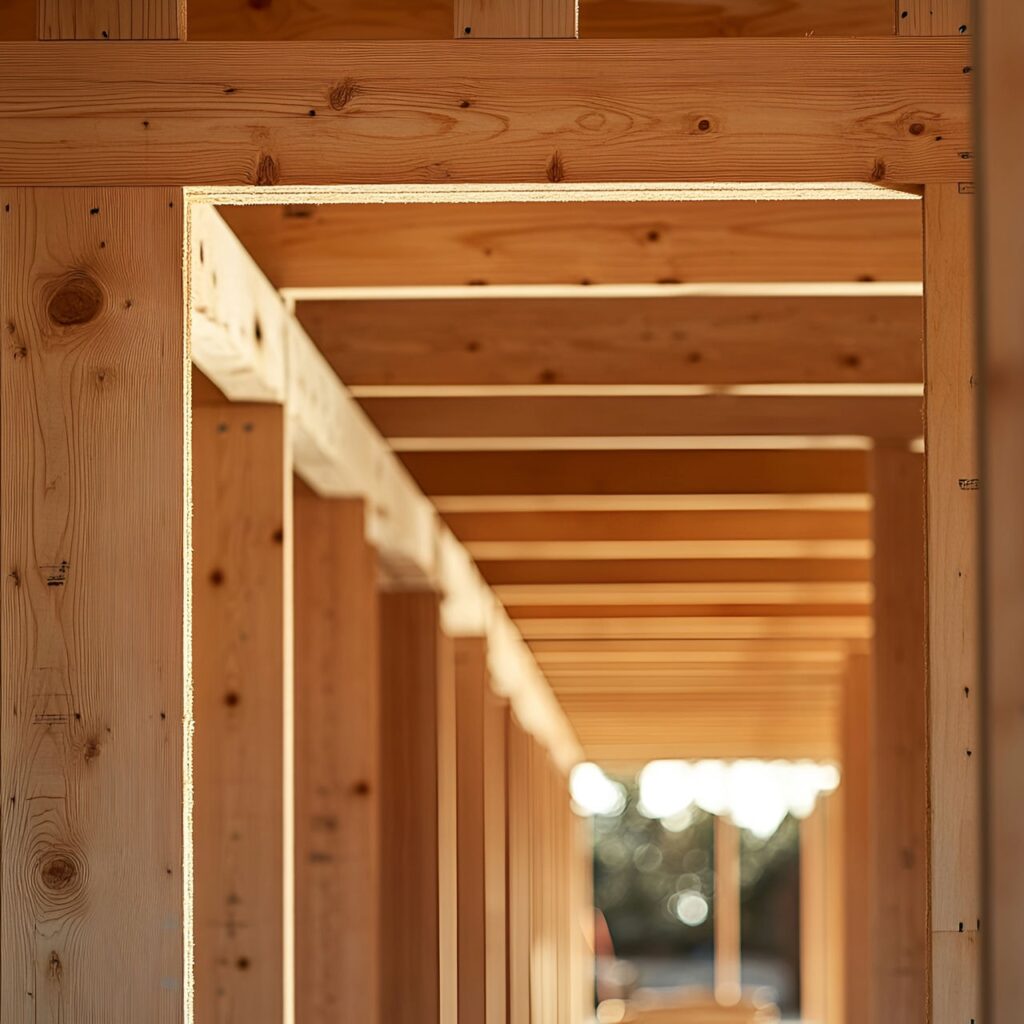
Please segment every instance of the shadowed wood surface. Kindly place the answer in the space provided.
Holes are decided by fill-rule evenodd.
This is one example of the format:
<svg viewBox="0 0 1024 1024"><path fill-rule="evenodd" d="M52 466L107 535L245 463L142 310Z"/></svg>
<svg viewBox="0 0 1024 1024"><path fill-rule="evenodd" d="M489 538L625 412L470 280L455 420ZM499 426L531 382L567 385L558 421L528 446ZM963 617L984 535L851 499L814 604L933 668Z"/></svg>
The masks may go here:
<svg viewBox="0 0 1024 1024"><path fill-rule="evenodd" d="M189 471L182 310L182 195L176 190L0 189L0 338L0 466L2 585L0 772L3 790L0 940L0 1016L4 1021L115 1020L178 1024L186 1017L185 951L191 943L191 922L184 912L189 846L183 847L183 803L190 780L183 777L183 747L190 733L187 572L189 527L184 482Z"/></svg>
<svg viewBox="0 0 1024 1024"><path fill-rule="evenodd" d="M965 39L806 40L678 40L663 42L487 40L416 43L193 44L177 47L148 43L118 48L99 43L0 44L0 181L78 184L300 185L362 183L769 181L920 183L963 180L968 173L970 77Z"/></svg>

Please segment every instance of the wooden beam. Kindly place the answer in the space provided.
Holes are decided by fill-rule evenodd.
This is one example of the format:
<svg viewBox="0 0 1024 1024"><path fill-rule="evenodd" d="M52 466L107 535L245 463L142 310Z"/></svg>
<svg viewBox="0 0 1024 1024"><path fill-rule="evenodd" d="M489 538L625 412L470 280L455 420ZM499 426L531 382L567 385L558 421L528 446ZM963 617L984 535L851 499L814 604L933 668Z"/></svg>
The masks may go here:
<svg viewBox="0 0 1024 1024"><path fill-rule="evenodd" d="M519 724L514 715L508 714L506 722L507 771L507 829L508 929L507 936L509 1021L531 1020L530 1000L532 888L531 857L533 802L531 796L532 738Z"/></svg>
<svg viewBox="0 0 1024 1024"><path fill-rule="evenodd" d="M191 1018L190 798L190 609L187 586L190 523L185 484L190 471L182 284L183 201L178 189L0 189L0 317L3 359L0 365L0 554L3 560L0 778L4 800L2 854L3 912L0 916L0 1015L5 1020L134 1019L177 1024Z"/></svg>
<svg viewBox="0 0 1024 1024"><path fill-rule="evenodd" d="M277 287L317 288L647 284L785 282L912 282L921 280L919 202L870 199L853 204L808 200L785 203L737 201L695 203L634 201L602 203L595 218L593 204L508 202L375 205L238 206L221 208L226 219ZM535 327L547 334L595 332L608 341L624 326L653 326L670 337L680 329L680 310L702 333L732 330L757 343L743 327L756 313L766 317L759 327L792 336L826 318L831 330L845 330L826 311L841 307L857 316L855 322L894 337L869 301L852 300L811 303L806 313L786 300L749 299L730 311L698 298L668 298L638 306L635 299L604 299L594 308L567 299L535 300L517 311L515 301L481 297L453 306L452 301L408 299L397 305L355 299L339 311L313 303L299 312L310 331L331 350L355 330L397 332L406 346L413 326L434 336L509 337L508 346L522 329ZM338 324L338 340L322 335L309 314L329 328L333 318ZM808 345L808 355L819 363L829 352L814 354ZM502 326L506 310L513 318ZM343 373L348 383L361 382Z"/></svg>
<svg viewBox="0 0 1024 1024"><path fill-rule="evenodd" d="M971 0L897 0L898 16L896 22L898 34L902 36L962 36L974 33L973 14Z"/></svg>
<svg viewBox="0 0 1024 1024"><path fill-rule="evenodd" d="M871 785L871 1004L870 1020L881 1021L894 1017L909 1024L925 1024L928 999L928 762L924 548L924 468L922 455L894 448L879 448L873 453L872 468L876 552L874 562L875 617Z"/></svg>
<svg viewBox="0 0 1024 1024"><path fill-rule="evenodd" d="M948 182L964 178L969 152L970 61L964 39L819 40L811 39L638 42L557 40L401 43L219 44L106 46L102 43L0 44L0 181L78 184L297 185L421 182L553 182L765 181ZM794 107L794 94L814 99Z"/></svg>
<svg viewBox="0 0 1024 1024"><path fill-rule="evenodd" d="M379 622L377 556L365 538L364 507L360 500L324 499L299 484L295 497L296 922L296 1019L311 1024L329 1024L341 1016L370 1024L380 1024L381 808Z"/></svg>
<svg viewBox="0 0 1024 1024"><path fill-rule="evenodd" d="M465 546L474 557L486 561L522 558L538 561L633 561L674 559L727 561L762 560L833 559L847 562L871 557L871 542L867 540L723 540L701 541L671 540L659 541L471 541Z"/></svg>
<svg viewBox="0 0 1024 1024"><path fill-rule="evenodd" d="M386 592L381 595L381 799L383 830L381 851L382 903L382 1019L397 1024L456 1024L458 951L455 946L457 903L455 876L457 862L454 669L451 642L441 634L439 599L435 592Z"/></svg>
<svg viewBox="0 0 1024 1024"><path fill-rule="evenodd" d="M984 882L986 1020L996 1024L1009 1024L1024 1003L1024 978L1016 951L1023 947L1024 877L1019 870L1024 831L1020 809L1024 804L1021 666L1024 662L1024 632L1020 628L1024 603L1024 545L1017 525L1024 502L1024 478L1017 469L1024 459L1024 375L1019 328L1024 319L1024 299L1016 269L1024 264L1024 213L1019 186L1024 174L1024 148L1021 133L1003 130L1024 87L1024 65L1019 56L1019 40L1024 37L1024 6L1004 1L985 4L979 43L981 70L978 138L986 162L982 176L979 244L981 321L982 443L983 648L985 705L983 739L986 763L984 832L987 855Z"/></svg>
<svg viewBox="0 0 1024 1024"><path fill-rule="evenodd" d="M488 439L514 439L524 448L530 439L627 438L640 448L644 438L693 438L697 447L697 438L764 435L775 437L786 435L810 436L808 446L813 448L815 435L854 435L881 438L914 438L922 435L922 401L917 396L874 396L870 397L804 396L767 397L734 395L583 397L564 396L537 397L504 396L499 393L483 397L365 397L359 402L380 431L399 450L439 450L453 439L480 449ZM406 444L408 439L418 439L415 445Z"/></svg>
<svg viewBox="0 0 1024 1024"><path fill-rule="evenodd" d="M184 40L186 26L185 0L37 0L37 35L40 40Z"/></svg>
<svg viewBox="0 0 1024 1024"><path fill-rule="evenodd" d="M195 751L196 807L195 815L196 1001L198 1015L258 1017L273 1006L285 1022L294 1019L293 960L294 917L283 896L292 884L285 858L292 839L290 760L292 723L291 470L283 409L272 405L224 404L193 409L194 621L193 632L197 730Z"/></svg>
<svg viewBox="0 0 1024 1024"><path fill-rule="evenodd" d="M920 382L923 378L921 351L923 317L920 298L910 297L691 298L473 299L299 301L295 312L341 378L351 385L583 385L819 383ZM227 215L234 224L245 210L241 234L273 265L301 262L294 248L267 247L252 228L263 208L238 207ZM916 212L909 204L884 204L895 213ZM438 268L436 257L414 268ZM781 242L775 254L785 261L787 247ZM591 258L595 248L591 244L577 253ZM778 211L780 206L762 203L757 209ZM920 248L919 214L914 218Z"/></svg>
<svg viewBox="0 0 1024 1024"><path fill-rule="evenodd" d="M727 639L795 638L818 639L869 639L872 632L871 618L858 616L830 617L809 616L789 618L779 617L727 616L719 617L572 619L522 619L518 624L521 633L528 641L546 639Z"/></svg>
<svg viewBox="0 0 1024 1024"><path fill-rule="evenodd" d="M577 34L577 16L578 0L455 0L454 38L460 39L531 38L575 38Z"/></svg>
<svg viewBox="0 0 1024 1024"><path fill-rule="evenodd" d="M981 919L981 812L979 670L979 472L975 424L977 368L975 329L972 196L953 185L929 191L925 201L927 513L928 517L928 647L930 716L932 997L934 1021L941 1022L981 1017L979 932Z"/></svg>
<svg viewBox="0 0 1024 1024"><path fill-rule="evenodd" d="M865 453L858 451L699 451L669 452L652 450L621 452L448 452L406 453L402 460L426 495L553 494L862 493L866 490Z"/></svg>

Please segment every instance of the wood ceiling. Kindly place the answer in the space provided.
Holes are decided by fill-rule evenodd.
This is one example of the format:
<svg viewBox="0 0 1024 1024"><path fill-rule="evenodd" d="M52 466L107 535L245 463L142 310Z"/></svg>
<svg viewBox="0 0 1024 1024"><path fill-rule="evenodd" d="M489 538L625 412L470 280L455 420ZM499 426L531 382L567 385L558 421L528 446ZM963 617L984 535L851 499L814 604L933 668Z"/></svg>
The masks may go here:
<svg viewBox="0 0 1024 1024"><path fill-rule="evenodd" d="M912 444L921 434L921 204L906 201L539 204L450 204L224 208L223 215L273 282L293 297L300 321L468 550L523 634L591 758L610 763L673 756L837 757L840 690L849 652L865 650L872 632L871 531L867 449L876 442Z"/></svg>

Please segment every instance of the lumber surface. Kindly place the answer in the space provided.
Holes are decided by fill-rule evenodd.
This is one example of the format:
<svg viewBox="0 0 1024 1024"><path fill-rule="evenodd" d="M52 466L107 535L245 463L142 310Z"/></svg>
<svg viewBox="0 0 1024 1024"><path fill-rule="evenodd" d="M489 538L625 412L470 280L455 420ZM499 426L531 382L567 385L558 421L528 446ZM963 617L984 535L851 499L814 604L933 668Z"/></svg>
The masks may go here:
<svg viewBox="0 0 1024 1024"><path fill-rule="evenodd" d="M124 48L88 43L0 44L0 181L83 184L290 185L434 182L836 181L913 183L962 180L969 163L970 58L963 39L731 40L648 42L483 40L416 43L191 44L173 47L143 42Z"/></svg>
<svg viewBox="0 0 1024 1024"><path fill-rule="evenodd" d="M0 551L3 561L2 600L0 771L3 793L0 941L0 1016L5 1020L116 1020L179 1024L188 1017L191 921L186 900L190 847L184 748L189 738L187 557L189 524L184 482L189 471L182 310L183 201L180 191L95 189L0 189L0 392Z"/></svg>
<svg viewBox="0 0 1024 1024"><path fill-rule="evenodd" d="M186 17L185 0L37 0L37 35L40 40L179 40L185 37Z"/></svg>
<svg viewBox="0 0 1024 1024"><path fill-rule="evenodd" d="M491 38L574 38L577 34L577 16L578 0L454 0L454 37L468 40Z"/></svg>

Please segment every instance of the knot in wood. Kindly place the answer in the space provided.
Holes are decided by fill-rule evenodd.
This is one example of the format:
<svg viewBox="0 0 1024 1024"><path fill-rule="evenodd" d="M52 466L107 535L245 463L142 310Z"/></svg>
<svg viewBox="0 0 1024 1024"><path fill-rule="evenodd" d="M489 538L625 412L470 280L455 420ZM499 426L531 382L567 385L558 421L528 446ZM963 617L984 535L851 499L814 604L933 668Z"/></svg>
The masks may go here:
<svg viewBox="0 0 1024 1024"><path fill-rule="evenodd" d="M93 320L101 311L103 304L103 293L95 280L85 272L77 271L68 275L60 281L49 301L47 311L50 320L63 327L81 325Z"/></svg>

